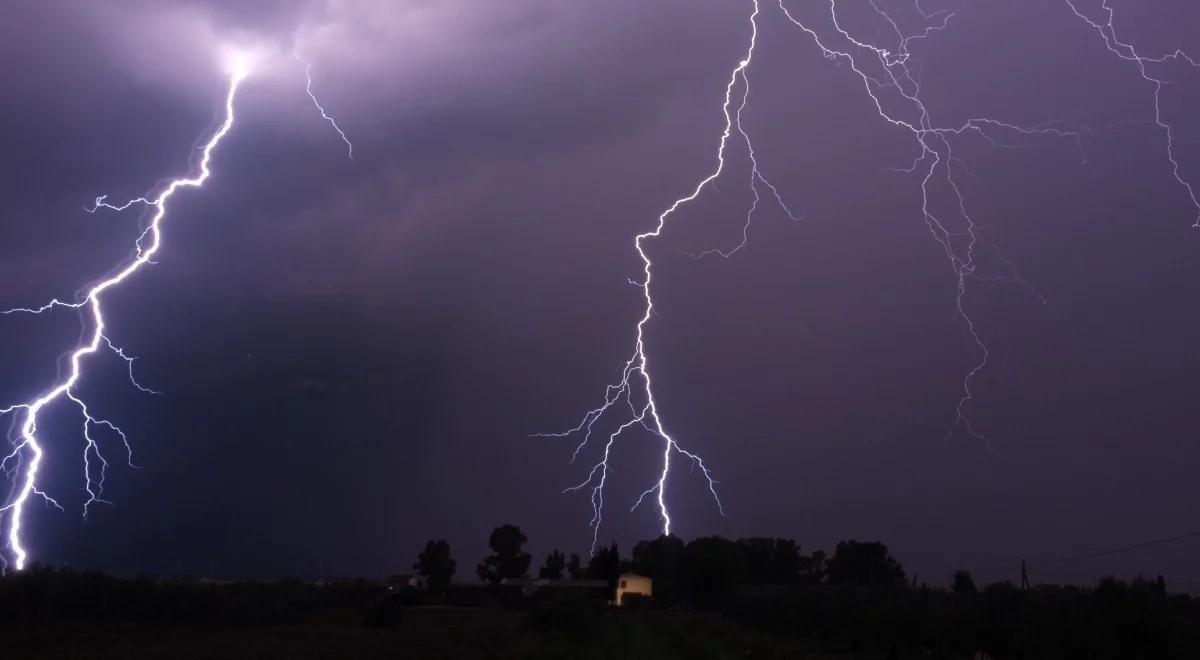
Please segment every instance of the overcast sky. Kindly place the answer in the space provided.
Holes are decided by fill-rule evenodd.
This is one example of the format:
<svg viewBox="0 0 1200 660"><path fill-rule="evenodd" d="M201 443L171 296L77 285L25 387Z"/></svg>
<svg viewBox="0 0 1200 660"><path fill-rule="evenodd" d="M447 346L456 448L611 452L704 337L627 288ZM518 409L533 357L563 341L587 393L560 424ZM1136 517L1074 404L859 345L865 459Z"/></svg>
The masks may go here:
<svg viewBox="0 0 1200 660"><path fill-rule="evenodd" d="M287 2L16 2L0 8L0 198L0 307L28 306L71 294L127 259L145 217L83 210L97 194L135 198L186 169L219 118L231 48L255 52L258 65L237 96L237 123L215 154L209 184L174 198L156 262L108 299L109 336L135 356L138 379L162 395L137 393L111 354L90 359L79 394L128 433L139 469L127 469L113 437L101 440L112 461L102 505L84 522L79 412L57 406L39 428L48 454L42 485L68 509L65 515L38 502L27 509L27 544L37 561L118 571L236 575L376 575L407 570L427 538L449 538L467 581L493 526L511 521L526 530L538 560L553 547L584 553L591 540L589 499L559 492L585 477L598 445L570 464L576 442L527 436L572 427L619 375L642 310L633 237L714 168L724 86L750 40L750 0ZM955 315L955 272L921 216L921 175L901 173L920 154L912 135L882 120L858 77L764 0L745 119L761 167L801 221L761 204L746 248L727 260L687 255L739 242L750 194L745 147L731 142L726 174L654 242L656 313L646 332L664 424L713 469L727 514L719 515L700 476L679 463L668 491L677 535L794 536L805 550L831 549L839 538L882 539L919 579L939 584L960 566L988 579L1015 578L1020 557L1030 557L1036 582L1161 572L1172 582L1200 581L1193 562L1200 540L1081 563L1050 560L1200 529L1197 420L1200 247L1195 208L1172 175L1150 85L1060 0L921 2L925 11L958 10L946 28L910 45L925 104L939 126L984 116L1015 124L1081 126L1082 140L1038 136L1001 149L972 134L955 139L956 175L972 218L1030 285L971 283L965 304L991 354L966 411L986 443L952 428L964 377L979 357ZM79 317L61 311L49 317L0 317L0 406L28 399L54 383L57 357L78 340ZM654 509L627 510L658 470L659 443L633 432L616 443L600 539L630 546L660 530ZM1118 34L1148 56L1200 51L1200 10L1189 2L1112 0ZM1166 65L1161 113L1174 127L1181 176L1200 185L1200 69ZM866 3L839 2L839 23L861 40L898 47ZM830 43L842 45L823 3L795 0L786 6ZM354 160L308 99L298 54L312 63L314 91L354 143ZM885 4L908 33L928 24L907 1ZM1079 0L1077 7L1100 19L1099 3Z"/></svg>

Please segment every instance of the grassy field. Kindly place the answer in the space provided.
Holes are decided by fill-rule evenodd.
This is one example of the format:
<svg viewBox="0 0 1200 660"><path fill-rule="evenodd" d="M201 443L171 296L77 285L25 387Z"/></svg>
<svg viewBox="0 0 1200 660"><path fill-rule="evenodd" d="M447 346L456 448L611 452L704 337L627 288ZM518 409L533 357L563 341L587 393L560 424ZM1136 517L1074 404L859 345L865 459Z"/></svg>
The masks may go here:
<svg viewBox="0 0 1200 660"><path fill-rule="evenodd" d="M172 624L140 624L118 623L103 626L86 622L58 622L54 624L11 626L0 631L0 657L30 659L100 658L185 660L239 658L271 659L364 658L425 658L455 660L495 658L573 659L770 658L834 658L885 657L885 655L815 654L799 640L767 637L740 629L717 615L681 612L638 612L604 611L545 614L495 608L406 607L396 629L380 630L363 627L361 614L354 611L331 612L304 622L279 625L184 627Z"/></svg>
<svg viewBox="0 0 1200 660"><path fill-rule="evenodd" d="M1060 587L1019 588L1005 583L959 592L910 586L794 585L769 588L733 587L719 599L705 599L699 590L689 603L635 601L613 610L593 594L557 592L528 596L510 588L458 585L436 596L416 589L393 591L364 579L331 583L165 580L41 569L0 578L0 660L53 658L192 659L519 658L588 660L691 659L967 659L984 649L999 660L1104 660L1200 658L1200 600L1167 592L1161 581L1101 580L1094 588Z"/></svg>

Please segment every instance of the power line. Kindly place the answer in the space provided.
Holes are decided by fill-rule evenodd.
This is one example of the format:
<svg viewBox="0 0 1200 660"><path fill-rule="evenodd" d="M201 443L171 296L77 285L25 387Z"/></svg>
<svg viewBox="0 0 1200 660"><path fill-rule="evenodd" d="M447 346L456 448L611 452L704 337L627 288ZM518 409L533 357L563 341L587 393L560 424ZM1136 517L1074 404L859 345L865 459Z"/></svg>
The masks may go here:
<svg viewBox="0 0 1200 660"><path fill-rule="evenodd" d="M1200 530L1165 538L1148 541L1131 545L1060 558L1047 563L1064 563L1074 561L1081 561L1128 552L1148 547L1172 543L1200 536Z"/></svg>

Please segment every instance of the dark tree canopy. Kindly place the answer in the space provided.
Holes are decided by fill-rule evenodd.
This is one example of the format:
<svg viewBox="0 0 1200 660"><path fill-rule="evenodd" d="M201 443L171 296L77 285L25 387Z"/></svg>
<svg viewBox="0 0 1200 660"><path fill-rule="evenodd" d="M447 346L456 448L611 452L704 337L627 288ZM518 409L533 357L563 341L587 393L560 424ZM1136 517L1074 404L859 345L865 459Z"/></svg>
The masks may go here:
<svg viewBox="0 0 1200 660"><path fill-rule="evenodd" d="M569 560L566 565L566 569L569 577L576 580L583 578L585 574L582 565L582 561L580 555L576 553L571 553Z"/></svg>
<svg viewBox="0 0 1200 660"><path fill-rule="evenodd" d="M807 556L801 556L799 566L799 579L800 583L808 585L818 585L823 581L824 577L826 555L824 551L818 550Z"/></svg>
<svg viewBox="0 0 1200 660"><path fill-rule="evenodd" d="M894 585L903 581L905 576L903 568L889 553L887 546L878 542L861 542L850 540L838 543L834 556L827 562L825 571L827 583L833 586L851 585L856 586L875 586Z"/></svg>
<svg viewBox="0 0 1200 660"><path fill-rule="evenodd" d="M684 542L678 537L664 535L650 541L641 541L633 549L631 566L634 572L653 578L654 598L656 602L667 606L682 601L686 559Z"/></svg>
<svg viewBox="0 0 1200 660"><path fill-rule="evenodd" d="M588 579L597 580L605 580L614 586L621 572L621 563L617 545L614 541L609 548L602 548L591 557L587 565L586 575Z"/></svg>
<svg viewBox="0 0 1200 660"><path fill-rule="evenodd" d="M539 571L539 578L557 580L563 578L566 567L566 558L561 551L555 549L547 556L543 565Z"/></svg>
<svg viewBox="0 0 1200 660"><path fill-rule="evenodd" d="M745 575L745 562L737 543L718 536L696 538L686 545L686 587L693 603L706 607L719 605L735 594Z"/></svg>
<svg viewBox="0 0 1200 660"><path fill-rule="evenodd" d="M957 570L952 574L951 588L954 593L977 593L977 588L969 571L963 570Z"/></svg>
<svg viewBox="0 0 1200 660"><path fill-rule="evenodd" d="M748 538L737 541L744 558L746 570L745 583L751 585L770 585L791 584L798 581L802 564L799 545L793 540L780 538Z"/></svg>
<svg viewBox="0 0 1200 660"><path fill-rule="evenodd" d="M450 585L452 577L456 570L456 562L451 556L451 549L449 543L443 539L428 541L423 551L419 552L418 559L413 568L421 575L425 577L429 591L439 594L444 593Z"/></svg>
<svg viewBox="0 0 1200 660"><path fill-rule="evenodd" d="M527 575L533 557L523 549L528 539L518 526L507 524L494 529L490 535L489 546L492 551L477 567L477 574L482 581L495 584L506 578L517 578Z"/></svg>

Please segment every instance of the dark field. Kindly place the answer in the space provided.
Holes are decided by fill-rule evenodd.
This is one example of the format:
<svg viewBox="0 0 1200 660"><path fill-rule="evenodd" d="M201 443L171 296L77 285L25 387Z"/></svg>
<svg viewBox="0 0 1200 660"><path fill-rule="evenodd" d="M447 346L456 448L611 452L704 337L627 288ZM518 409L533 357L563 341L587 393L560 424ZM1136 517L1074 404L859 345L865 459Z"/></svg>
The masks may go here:
<svg viewBox="0 0 1200 660"><path fill-rule="evenodd" d="M1095 588L1036 586L1024 590L1005 582L967 590L964 579L952 590L890 582L883 586L807 585L746 586L730 583L700 599L700 590L670 606L665 600L633 599L626 608L609 607L603 595L558 590L526 592L519 588L454 585L436 595L417 589L388 590L381 584L362 580L320 584L295 581L229 582L127 578L38 568L0 578L0 658L166 658L174 660L241 658L480 658L661 659L776 658L909 659L1147 659L1200 657L1200 600L1167 591L1161 582L1101 580Z"/></svg>
<svg viewBox="0 0 1200 660"><path fill-rule="evenodd" d="M325 613L305 621L285 624L242 626L196 626L71 622L4 628L0 650L5 658L53 659L66 658L173 658L179 660L230 658L431 658L435 659L558 658L795 658L807 647L798 640L776 639L742 630L714 614L675 612L596 612L586 631L534 631L526 628L529 610L461 607L406 607L401 625L395 630L374 630L363 627L360 614L352 610ZM836 657L847 658L885 657L880 655L803 655L812 658Z"/></svg>
<svg viewBox="0 0 1200 660"><path fill-rule="evenodd" d="M292 623L231 625L227 624L192 626L174 624L63 622L31 626L18 626L5 629L0 648L11 658L176 658L180 660L228 658L504 658L520 656L522 639L519 630L524 614L518 611L471 608L409 608L400 630L375 630L364 627L361 613L354 610L328 611Z"/></svg>

